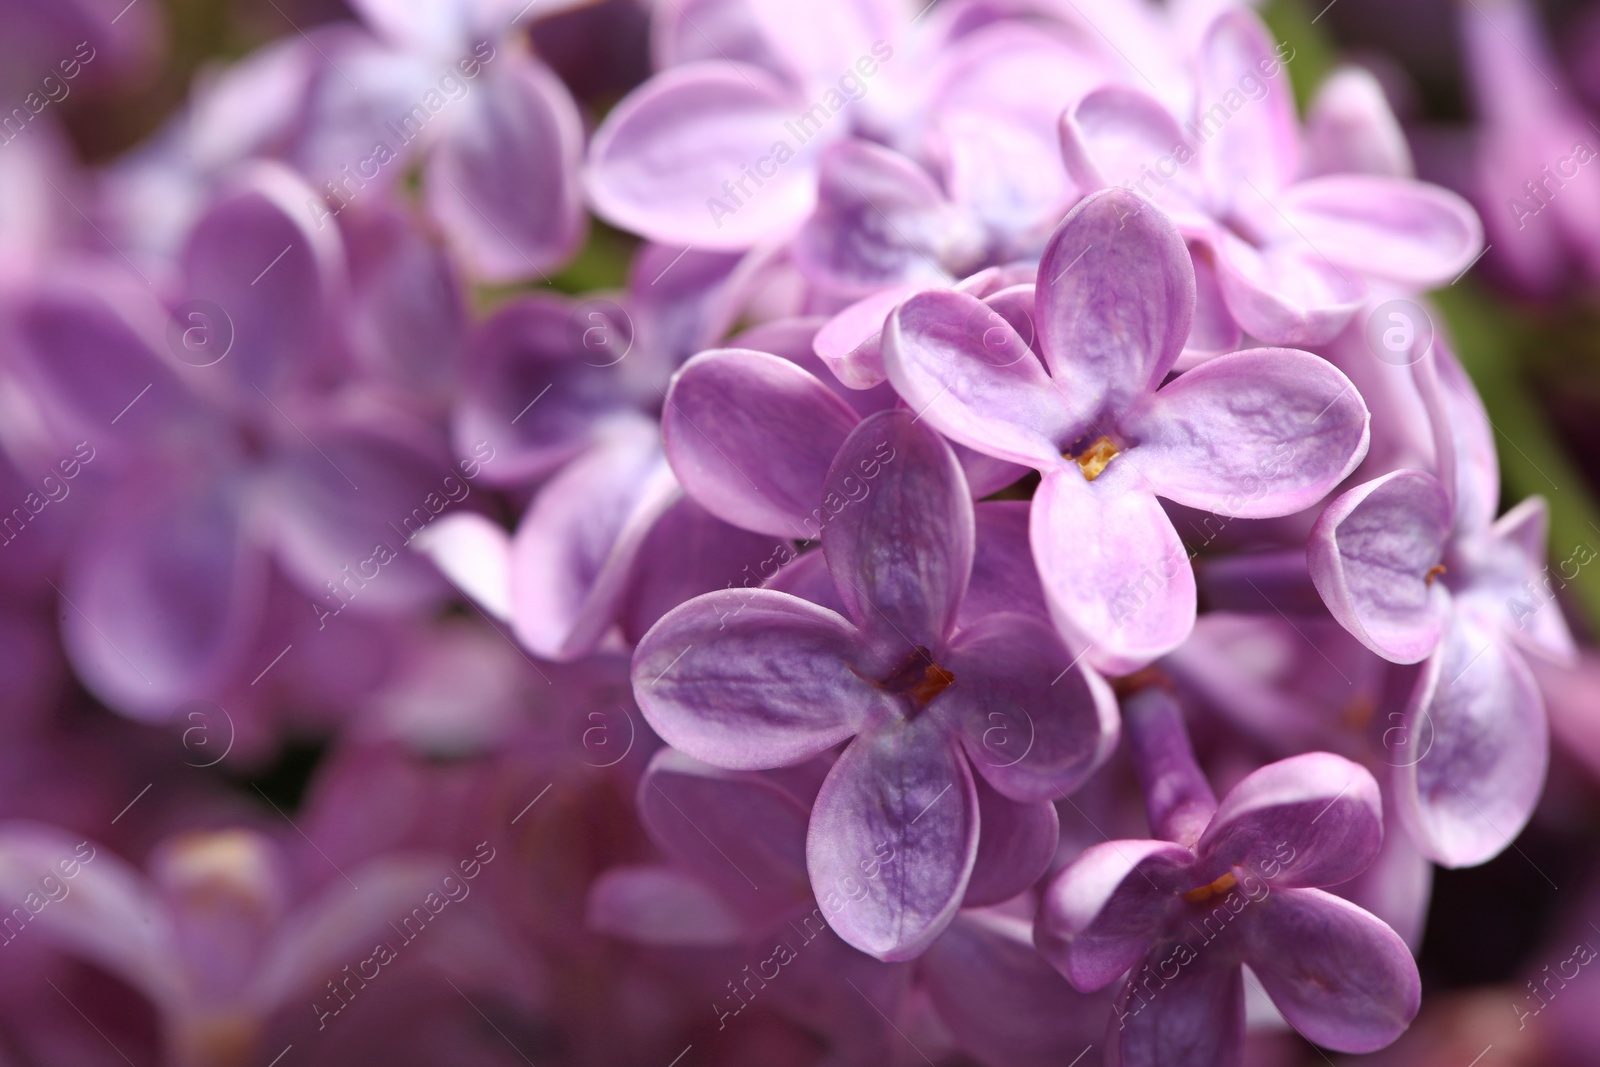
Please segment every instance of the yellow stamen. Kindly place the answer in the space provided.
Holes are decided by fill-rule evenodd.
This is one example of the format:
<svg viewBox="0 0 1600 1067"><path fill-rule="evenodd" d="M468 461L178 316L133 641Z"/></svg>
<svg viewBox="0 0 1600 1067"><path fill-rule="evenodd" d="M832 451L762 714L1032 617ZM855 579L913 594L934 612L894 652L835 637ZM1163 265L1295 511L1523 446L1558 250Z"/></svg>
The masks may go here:
<svg viewBox="0 0 1600 1067"><path fill-rule="evenodd" d="M1202 902L1218 895L1225 893L1237 884L1237 879L1231 871L1220 876L1209 884L1195 888L1182 894L1184 900L1192 902Z"/></svg>
<svg viewBox="0 0 1600 1067"><path fill-rule="evenodd" d="M955 681L955 676L950 672L934 664L930 664L926 669L923 681L911 688L910 693L920 705L925 705Z"/></svg>
<svg viewBox="0 0 1600 1067"><path fill-rule="evenodd" d="M1430 587L1434 580L1439 576L1447 572L1446 566L1442 564L1435 564L1427 573L1425 577L1425 585Z"/></svg>
<svg viewBox="0 0 1600 1067"><path fill-rule="evenodd" d="M1073 457L1079 465L1087 481L1093 481L1099 476L1114 457L1120 453L1115 443L1107 436L1102 435L1081 452Z"/></svg>

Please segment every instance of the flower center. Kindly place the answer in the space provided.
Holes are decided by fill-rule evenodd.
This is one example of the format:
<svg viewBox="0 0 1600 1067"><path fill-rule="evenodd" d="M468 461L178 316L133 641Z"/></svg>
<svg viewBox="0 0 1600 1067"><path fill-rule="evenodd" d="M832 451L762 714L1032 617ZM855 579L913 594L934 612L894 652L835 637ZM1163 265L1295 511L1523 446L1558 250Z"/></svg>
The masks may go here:
<svg viewBox="0 0 1600 1067"><path fill-rule="evenodd" d="M919 711L952 684L955 680L954 674L933 662L931 655L927 649L919 647L898 667L879 684L887 691L910 698L915 712Z"/></svg>
<svg viewBox="0 0 1600 1067"><path fill-rule="evenodd" d="M1237 879L1231 871L1223 874L1210 883L1185 892L1181 894L1184 900L1192 902L1202 902L1227 892L1237 884Z"/></svg>
<svg viewBox="0 0 1600 1067"><path fill-rule="evenodd" d="M1425 585L1430 587L1435 579L1443 574L1447 573L1447 568L1443 563L1432 566L1425 576Z"/></svg>
<svg viewBox="0 0 1600 1067"><path fill-rule="evenodd" d="M1074 459L1080 467L1086 479L1092 482L1103 472L1108 464L1119 454L1120 450L1109 436L1102 435L1093 441L1086 447L1075 453L1067 453L1065 457Z"/></svg>

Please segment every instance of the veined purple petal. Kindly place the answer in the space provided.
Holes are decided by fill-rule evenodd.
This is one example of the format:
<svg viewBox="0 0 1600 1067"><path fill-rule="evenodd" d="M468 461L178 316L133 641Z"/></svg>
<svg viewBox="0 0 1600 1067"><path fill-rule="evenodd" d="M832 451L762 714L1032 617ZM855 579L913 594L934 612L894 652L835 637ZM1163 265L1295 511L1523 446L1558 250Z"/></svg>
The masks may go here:
<svg viewBox="0 0 1600 1067"><path fill-rule="evenodd" d="M1422 471L1400 470L1347 491L1328 506L1315 525L1306 551L1311 576L1329 609L1346 629L1380 656L1398 663L1416 663L1434 651L1444 631L1453 600L1442 582L1435 582L1449 532L1450 506L1440 482Z"/></svg>
<svg viewBox="0 0 1600 1067"><path fill-rule="evenodd" d="M1130 980L1113 1007L1114 1032L1108 1024L1108 1034L1116 1044L1113 1061L1120 1067L1166 1067L1177 1063L1190 1067L1224 1067L1242 1062L1245 1027L1245 992L1242 971L1232 959L1216 951L1195 950L1185 942L1165 942L1153 949L1135 978L1155 974L1160 980L1162 967L1171 968L1178 960L1186 960L1174 980L1161 984L1139 985Z"/></svg>
<svg viewBox="0 0 1600 1067"><path fill-rule="evenodd" d="M743 528L790 539L807 539L816 534L803 525L824 498L824 484L830 464L859 419L828 387L788 360L762 352L740 349L720 349L696 355L675 376L662 413L662 430L667 456L686 491L716 516Z"/></svg>
<svg viewBox="0 0 1600 1067"><path fill-rule="evenodd" d="M1343 1052L1362 1053L1385 1047L1404 1032L1420 1006L1420 979L1409 949L1396 933L1382 921L1348 901L1313 888L1277 890L1241 915L1239 951L1288 1022L1309 1042Z"/></svg>
<svg viewBox="0 0 1600 1067"><path fill-rule="evenodd" d="M729 769L758 769L790 765L823 752L854 734L891 699L852 668L860 640L857 631L839 615L784 593L757 589L716 591L702 595L669 612L641 639L633 659L634 695L651 726L668 743L699 760Z"/></svg>
<svg viewBox="0 0 1600 1067"><path fill-rule="evenodd" d="M656 76L614 108L596 132L590 146L587 182L591 201L603 218L661 243L715 250L741 249L797 228L815 204L816 146L794 149L784 129L799 104L794 92L757 67L713 61L677 67Z"/></svg>
<svg viewBox="0 0 1600 1067"><path fill-rule="evenodd" d="M1195 856L1187 848L1170 842L1147 840L1121 840L1092 845L1053 879L1045 893L1035 930L1035 942L1043 956L1082 993L1104 989L1145 956L1151 941L1183 904L1179 896Z"/></svg>
<svg viewBox="0 0 1600 1067"><path fill-rule="evenodd" d="M952 630L970 578L974 549L973 507L965 478L948 444L929 427L919 425L909 412L894 409L870 416L853 430L835 457L826 480L821 506L830 515L820 534L828 565L852 620L896 661L919 649L938 650Z"/></svg>
<svg viewBox="0 0 1600 1067"><path fill-rule="evenodd" d="M1527 665L1494 626L1465 604L1455 612L1438 650L1426 666L1407 711L1405 725L1408 738L1416 738L1417 758L1397 770L1396 797L1400 817L1425 855L1444 866L1461 867L1482 863L1501 852L1525 826L1541 793L1548 762L1548 726L1540 693Z"/></svg>
<svg viewBox="0 0 1600 1067"><path fill-rule="evenodd" d="M1189 556L1165 512L1137 474L1136 455L1114 458L1092 484L1075 466L1048 471L1034 497L1030 519L1030 541L1053 619L1068 645L1104 673L1119 674L1136 670L1178 646L1192 629L1196 613L1195 579Z"/></svg>
<svg viewBox="0 0 1600 1067"><path fill-rule="evenodd" d="M1376 781L1367 770L1345 758L1324 752L1311 752L1274 762L1248 775L1222 799L1215 816L1196 846L1200 879L1241 866L1265 879L1273 888L1334 885L1355 878L1375 860L1383 839L1382 805Z"/></svg>
<svg viewBox="0 0 1600 1067"><path fill-rule="evenodd" d="M1369 437L1369 413L1352 383L1330 363L1308 353L1283 349L1255 349L1214 358L1176 378L1122 425L1135 442L1139 470L1160 495L1181 504L1231 516L1255 518L1292 514L1320 500L1353 470L1366 453Z"/></svg>
<svg viewBox="0 0 1600 1067"><path fill-rule="evenodd" d="M966 891L978 850L979 816L973 777L963 754L938 722L927 718L893 721L856 739L835 763L814 803L807 845L807 861L813 889L833 929L849 944L881 960L892 961L918 957L952 920Z"/></svg>
<svg viewBox="0 0 1600 1067"><path fill-rule="evenodd" d="M998 614L982 619L959 632L941 664L954 675L954 680L928 710L946 717L962 731L962 742L975 769L1003 794L1017 801L1053 801L1075 790L1110 755L1118 736L1117 705L1109 685L1087 666L1076 663L1047 622L1024 614Z"/></svg>
<svg viewBox="0 0 1600 1067"><path fill-rule="evenodd" d="M1185 242L1172 222L1149 201L1125 189L1115 188L1089 195L1074 208L1051 239L1040 263L1036 312L1041 347L1057 388L1080 426L1105 418L1110 426L1161 382L1181 353L1191 327L1196 299L1194 271Z"/></svg>
<svg viewBox="0 0 1600 1067"><path fill-rule="evenodd" d="M1457 536L1486 529L1494 520L1499 501L1500 477L1493 430L1473 383L1441 338L1435 338L1432 349L1411 366L1414 379L1432 424L1436 474L1451 499Z"/></svg>
<svg viewBox="0 0 1600 1067"><path fill-rule="evenodd" d="M1060 461L1059 442L1078 433L1066 403L1023 338L998 313L974 297L951 291L928 291L913 297L894 310L884 331L883 362L890 381L912 409L947 436L963 445L1010 461L1045 468Z"/></svg>

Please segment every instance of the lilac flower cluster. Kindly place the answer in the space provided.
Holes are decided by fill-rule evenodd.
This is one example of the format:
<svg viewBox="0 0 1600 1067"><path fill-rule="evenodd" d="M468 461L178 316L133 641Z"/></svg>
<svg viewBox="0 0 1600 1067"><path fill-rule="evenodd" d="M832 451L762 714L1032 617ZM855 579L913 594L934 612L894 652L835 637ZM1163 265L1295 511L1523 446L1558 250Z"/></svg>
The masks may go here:
<svg viewBox="0 0 1600 1067"><path fill-rule="evenodd" d="M1490 247L1467 197L1422 179L1377 77L1344 68L1296 107L1311 62L1248 7L1223 0L814 0L348 0L349 17L302 27L197 77L182 107L140 145L94 166L77 161L67 107L25 107L0 146L0 507L0 698L8 728L0 781L0 1061L234 1067L330 1063L1215 1065L1300 1063L1321 1051L1418 1056L1431 872L1494 862L1535 819L1556 733L1600 769L1594 670L1566 617L1595 549L1551 542L1547 501L1502 484L1496 427L1429 293L1456 284ZM1560 225L1495 267L1531 290L1600 255L1577 187L1594 152L1567 102L1530 134L1511 99L1557 100L1511 57L1539 49L1532 17L1504 0L1465 28L1486 115L1471 197L1501 196L1511 164L1531 166L1515 229L1548 212ZM38 69L121 92L149 73L162 35L154 4L0 0L0 92L32 99ZM1598 997L1529 983L1501 1027L1575 1034ZM1551 955L1576 988L1592 947Z"/></svg>

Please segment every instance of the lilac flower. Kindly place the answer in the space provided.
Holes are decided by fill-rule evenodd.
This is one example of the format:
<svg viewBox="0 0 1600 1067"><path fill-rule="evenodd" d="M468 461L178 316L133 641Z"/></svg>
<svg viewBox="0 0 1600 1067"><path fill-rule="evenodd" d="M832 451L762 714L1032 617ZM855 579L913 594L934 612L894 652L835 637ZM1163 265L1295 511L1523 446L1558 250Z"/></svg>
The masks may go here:
<svg viewBox="0 0 1600 1067"><path fill-rule="evenodd" d="M367 956L389 915L404 915L439 886L438 864L415 857L387 857L353 869L360 893L341 882L319 893L296 893L283 855L269 839L246 829L186 833L161 843L148 876L98 844L38 823L13 822L0 825L0 893L6 901L23 901L30 919L7 938L31 938L106 969L145 996L158 1012L169 1062L184 1067L243 1061L266 1052L262 1038L274 1015L296 997L317 998L322 984L345 976L340 969Z"/></svg>
<svg viewBox="0 0 1600 1067"><path fill-rule="evenodd" d="M1525 654L1560 662L1576 654L1544 560L1548 516L1543 498L1529 498L1495 521L1500 482L1491 428L1469 381L1446 349L1439 344L1412 368L1434 427L1437 475L1406 468L1359 485L1332 501L1317 523L1307 550L1312 578L1335 618L1375 653L1395 663L1425 662L1402 723L1420 753L1397 768L1396 790L1403 822L1429 857L1448 866L1474 866L1501 852L1528 820L1541 791L1548 754L1548 731L1542 700Z"/></svg>
<svg viewBox="0 0 1600 1067"><path fill-rule="evenodd" d="M299 607L306 622L355 604L355 614L383 614L436 600L442 585L426 563L403 550L419 506L427 518L444 507L442 445L405 414L369 405L329 403L323 396L335 366L336 307L344 282L343 249L334 230L318 232L299 211L306 188L281 168L264 166L247 172L198 219L178 261L174 317L163 323L162 310L138 282L106 268L81 272L77 281L39 280L15 301L13 371L26 382L41 434L59 454L91 459L114 478L88 509L62 574L63 628L68 653L84 682L109 703L138 718L164 719L188 699L221 695L250 665L246 658L262 625L273 580L270 559L305 592Z"/></svg>
<svg viewBox="0 0 1600 1067"><path fill-rule="evenodd" d="M956 626L973 563L973 511L965 481L947 444L903 411L874 414L851 432L829 471L826 489L849 502L822 531L823 551L848 617L774 590L729 590L705 594L669 612L641 641L633 659L636 699L653 728L674 747L713 765L739 769L785 766L822 753L853 737L816 797L808 838L808 869L819 898L890 848L897 858L869 888L869 896L837 919L835 928L848 943L884 960L916 957L945 928L969 889L981 841L976 771L1018 808L1020 825L1049 815L1050 799L1071 790L1104 759L1116 736L1110 691L1096 675L1073 664L1048 627L1028 616L997 613L968 626ZM1003 767L983 745L991 714L1012 720L1021 709L1038 737L1027 757Z"/></svg>
<svg viewBox="0 0 1600 1067"><path fill-rule="evenodd" d="M1173 649L1188 635L1195 617L1195 585L1183 545L1156 497L1225 515L1255 517L1290 514L1316 502L1356 466L1368 445L1368 413L1347 377L1309 352L1261 348L1218 357L1162 386L1189 333L1195 302L1194 271L1179 232L1158 209L1133 193L1115 188L1088 197L1062 222L1041 263L1036 303L1040 357L984 305L956 291L928 292L907 301L894 312L885 333L883 363L902 398L953 441L1039 470L1044 478L1033 500L1031 542L1056 623L1066 640L1103 670L1126 673Z"/></svg>
<svg viewBox="0 0 1600 1067"><path fill-rule="evenodd" d="M883 1024L925 995L958 1044L993 1067L1057 1064L1097 1040L1108 1002L1075 993L1032 948L1026 919L998 908L964 910L912 967L873 961L841 943L828 926L838 912L850 909L894 856L836 885L832 893L814 898L806 873L807 803L822 782L818 760L780 772L720 771L667 748L658 753L638 786L639 817L668 862L612 868L591 886L588 917L597 928L647 945L742 946L759 953L751 966L747 950L711 981L719 1033L754 1004L769 1003L827 1034L837 1047L883 1056L901 1037ZM1052 850L1052 832L1025 841L1035 854ZM993 895L1006 894L1018 884L992 884Z"/></svg>
<svg viewBox="0 0 1600 1067"><path fill-rule="evenodd" d="M1419 1008L1420 984L1415 964L1401 938L1373 915L1317 887L1341 883L1361 873L1378 854L1383 834L1378 786L1369 773L1344 758L1316 751L1273 763L1245 777L1218 803L1195 762L1176 704L1160 689L1146 689L1125 702L1124 715L1152 829L1160 840L1110 841L1089 848L1051 882L1035 931L1040 950L1079 990L1098 990L1127 975L1108 1033L1119 1063L1129 1066L1237 1063L1244 1034L1245 965L1292 1026L1314 1043L1342 1051L1365 1053L1393 1042Z"/></svg>
<svg viewBox="0 0 1600 1067"><path fill-rule="evenodd" d="M903 0L846 0L800 11L772 0L723 0L699 5L694 17L667 6L656 11L659 73L610 113L591 144L586 184L601 216L663 244L729 250L790 238L822 198L857 222L833 233L835 238L897 257L907 267L926 239L947 243L955 232L903 239L884 227L843 173L819 192L818 176L829 147L877 160L892 173L895 199L939 196L918 166L939 158L943 189L982 251L992 240L994 252L1041 237L1074 193L1055 152L1053 127L1062 107L1120 67L1100 49L1098 35L1066 32L1044 20L999 17L983 4L948 4L924 13Z"/></svg>
<svg viewBox="0 0 1600 1067"><path fill-rule="evenodd" d="M1302 179L1298 130L1283 65L1293 57L1272 48L1261 24L1249 13L1234 11L1219 16L1201 43L1193 114L1174 115L1161 102L1135 87L1107 86L1088 93L1063 119L1063 146L1069 172L1086 191L1119 184L1149 197L1171 214L1184 236L1201 247L1203 261L1214 273L1228 311L1246 332L1273 344L1309 344L1329 340L1347 322L1363 298L1368 279L1417 290L1447 282L1472 261L1482 245L1481 225L1471 207L1448 190L1408 180L1369 174L1344 174Z"/></svg>
<svg viewBox="0 0 1600 1067"><path fill-rule="evenodd" d="M1463 10L1460 16L1470 82L1480 119L1464 184L1481 208L1491 243L1502 249L1485 264L1521 290L1546 297L1570 287L1574 276L1600 279L1600 180L1592 163L1597 155L1592 121L1567 86L1551 80L1559 65L1539 26L1537 10L1519 0L1505 1Z"/></svg>

